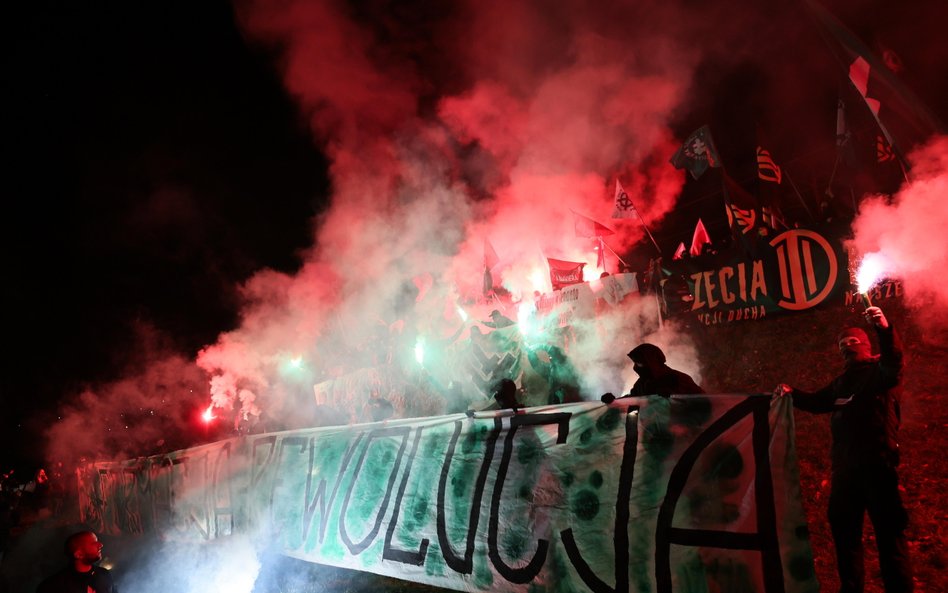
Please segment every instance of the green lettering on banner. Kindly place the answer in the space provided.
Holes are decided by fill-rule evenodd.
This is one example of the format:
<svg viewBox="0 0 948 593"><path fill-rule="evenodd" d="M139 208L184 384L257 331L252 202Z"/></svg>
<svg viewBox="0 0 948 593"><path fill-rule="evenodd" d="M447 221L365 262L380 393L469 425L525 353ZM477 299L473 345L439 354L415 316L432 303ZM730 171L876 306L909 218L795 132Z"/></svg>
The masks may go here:
<svg viewBox="0 0 948 593"><path fill-rule="evenodd" d="M465 591L528 591L540 588L565 591L670 593L680 591L726 590L737 583L746 591L765 593L816 592L811 558L799 496L789 401L754 395L705 395L619 399L611 404L585 403L441 417L257 435L135 462L93 464L82 475L83 519L106 534L155 530L173 537L201 541L237 533L266 534L285 554L301 559ZM170 483L176 484L173 499L163 494ZM751 306L745 315L764 315Z"/></svg>

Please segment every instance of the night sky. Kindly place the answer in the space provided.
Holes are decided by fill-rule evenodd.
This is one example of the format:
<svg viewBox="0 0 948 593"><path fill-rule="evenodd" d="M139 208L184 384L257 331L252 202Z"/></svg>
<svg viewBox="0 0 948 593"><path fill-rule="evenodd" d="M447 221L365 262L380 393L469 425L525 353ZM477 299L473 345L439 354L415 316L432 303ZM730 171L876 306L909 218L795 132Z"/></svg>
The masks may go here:
<svg viewBox="0 0 948 593"><path fill-rule="evenodd" d="M66 7L50 4L7 24L15 30L15 44L8 51L4 117L9 212L3 241L7 280L4 295L11 358L3 375L3 446L6 451L36 449L36 432L63 393L79 389L84 383L110 379L135 357L134 324L159 326L177 349L192 353L236 323L235 285L263 266L290 271L300 264L295 252L311 243L311 219L326 199L325 161L295 111L266 55L248 48L235 25L231 6L226 2L132 3L107 2Z"/></svg>
<svg viewBox="0 0 948 593"><path fill-rule="evenodd" d="M30 3L5 17L3 124L6 218L4 244L6 338L0 466L28 468L42 462L40 435L65 402L86 386L118 379L149 359L143 335L188 358L242 323L240 285L264 268L295 275L313 244L317 218L329 206L333 185L329 164L340 157L339 145L356 152L366 141L350 142L351 136L390 135L407 145L398 108L387 112L377 104L404 98L351 69L354 85L374 88L367 98L346 86L344 68L304 85L293 79L292 45L267 13L292 12L300 3L238 2L231 2L162 2ZM367 60L413 95L412 117L429 122L444 114L442 100L463 95L483 80L499 81L514 98L533 96L536 80L573 58L572 52L551 50L589 30L629 51L625 60L637 63L636 72L664 78L665 70L649 71L650 50L664 53L657 41L629 42L648 27L667 26L687 65L673 78L688 81L672 101L654 109L674 136L656 153L632 150L631 140L617 146L663 167L673 145L700 125L710 124L733 177L741 180L754 176L753 162L740 156L753 145L756 126L766 127L776 157L784 156L805 190L832 165L839 69L799 2L781 2L762 10L758 2L698 3L612 3L586 15L581 2L544 11L531 2L377 2L328 3L348 28L338 30L366 46ZM895 49L904 66L901 79L944 119L948 102L944 2L831 2L832 10L871 46ZM699 215L715 237L728 233L713 179L685 183L675 209L652 228L664 251L671 252L679 241L687 241ZM477 204L488 200L497 186L476 164L483 160L477 148L455 139L460 178ZM588 165L607 181L636 169L620 151L611 165ZM648 260L648 244L641 241L622 251L635 262ZM858 126L873 125L853 98L849 107ZM468 15L483 11L498 21L495 29L487 18L465 30ZM788 215L805 220L803 208L788 204ZM655 22L635 25L636 14L654 17ZM341 116L335 114L331 94L338 91ZM322 83L330 100L311 90ZM307 20L293 34L305 39Z"/></svg>

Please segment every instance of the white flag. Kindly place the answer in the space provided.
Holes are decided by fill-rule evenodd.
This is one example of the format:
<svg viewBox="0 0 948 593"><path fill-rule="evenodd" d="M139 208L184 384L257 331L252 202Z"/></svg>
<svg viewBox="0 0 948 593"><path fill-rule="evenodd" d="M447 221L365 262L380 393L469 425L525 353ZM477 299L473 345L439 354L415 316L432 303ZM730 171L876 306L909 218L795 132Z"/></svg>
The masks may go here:
<svg viewBox="0 0 948 593"><path fill-rule="evenodd" d="M615 208L611 218L633 218L638 216L637 212L628 195L617 179L616 181L615 200Z"/></svg>

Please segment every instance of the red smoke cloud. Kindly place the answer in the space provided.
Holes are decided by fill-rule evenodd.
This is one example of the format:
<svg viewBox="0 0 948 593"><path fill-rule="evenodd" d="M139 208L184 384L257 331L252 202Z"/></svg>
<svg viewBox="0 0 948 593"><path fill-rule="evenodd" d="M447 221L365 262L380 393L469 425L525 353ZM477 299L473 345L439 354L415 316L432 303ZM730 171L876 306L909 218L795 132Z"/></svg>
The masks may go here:
<svg viewBox="0 0 948 593"><path fill-rule="evenodd" d="M457 5L405 25L334 2L252 2L243 4L238 14L249 37L273 48L287 85L331 160L332 201L317 222L314 245L303 271L295 278L263 271L247 284L244 324L201 352L198 362L211 376L214 402L249 418L262 410L282 419L301 405L307 386L347 370L373 366L381 354L372 350L381 335L408 349L417 335L436 340L452 334L460 322L450 304L467 302L481 290L485 238L491 242L502 261L494 278L518 299L549 288L545 256L588 262L589 273L598 275L594 240L574 236L571 210L614 228L606 244L621 254L643 239L643 229L638 219L611 220L614 182L619 177L643 218L654 226L673 208L684 177L666 163L678 144L667 123L684 100L698 53L674 39L687 31L655 6L649 16L669 29L657 35L634 9L628 9L628 28L619 28L606 12L529 2L481 2ZM623 344L614 357L577 345L574 363L596 380L618 375L602 369L625 365ZM293 386L281 368L287 358L299 355L305 360L306 378ZM642 321L614 320L626 343L636 341ZM414 298L412 279L429 275L433 279L425 295ZM615 273L620 263L607 252L607 266ZM619 390L623 385L597 386L593 388Z"/></svg>
<svg viewBox="0 0 948 593"><path fill-rule="evenodd" d="M863 201L853 225L853 245L860 254L880 253L889 264L888 275L902 280L909 303L926 311L921 317L944 326L948 318L948 291L942 278L942 272L948 265L948 209L944 203L948 190L948 137L936 137L909 155L910 178L894 196L876 196Z"/></svg>
<svg viewBox="0 0 948 593"><path fill-rule="evenodd" d="M835 67L814 29L793 8L771 7L762 15L754 3L610 3L478 0L447 3L349 3L331 0L246 0L238 3L237 18L248 40L269 51L314 138L328 156L332 193L329 207L314 220L312 248L301 254L302 268L292 275L262 269L241 287L242 324L202 350L196 359L216 407L232 412L238 423L260 421L271 430L310 422L314 385L354 369L371 369L402 357L421 335L432 342L452 335L461 325L459 309L480 320L487 312L467 306L481 290L484 240L490 240L500 259L494 278L518 299L549 288L544 256L587 262L587 270L595 274L595 241L574 236L571 210L615 229L605 243L621 255L634 247L652 252L638 219L611 220L614 181L619 178L644 220L655 229L675 206L685 176L667 163L680 141L669 125L690 113L698 126L711 119L714 101L738 94L723 87L721 71L748 61L779 83L762 103L783 126L822 131L823 119L797 117L823 100L800 72L818 61ZM669 324L664 335L648 335L655 313L645 304L605 322L606 341L592 331L570 351L590 390L619 390L631 383L625 351L646 338L662 345L674 367L698 373L695 348ZM891 204L869 202L856 226L860 249L884 249L898 258L903 236L881 244L882 231L870 229L874 209L901 213L923 187L912 185ZM917 257L931 258L946 251L935 245ZM609 271L616 271L619 261L607 254ZM380 351L381 343L393 343L395 351Z"/></svg>

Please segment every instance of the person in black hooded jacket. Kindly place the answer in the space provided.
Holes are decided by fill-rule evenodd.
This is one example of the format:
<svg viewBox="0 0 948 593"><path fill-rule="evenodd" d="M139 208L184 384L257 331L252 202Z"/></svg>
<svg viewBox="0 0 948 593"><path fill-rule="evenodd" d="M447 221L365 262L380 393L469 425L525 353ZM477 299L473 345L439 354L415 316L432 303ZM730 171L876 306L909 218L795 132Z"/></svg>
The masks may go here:
<svg viewBox="0 0 948 593"><path fill-rule="evenodd" d="M864 584L862 535L864 515L868 512L875 531L883 580L886 593L900 593L913 591L912 571L905 534L908 518L899 493L897 468L899 460L897 435L900 421L900 382L902 367L901 342L879 307L868 307L865 313L868 322L873 325L878 338L880 355L873 355L868 335L861 328L845 328L838 337L837 344L845 363L845 371L820 391L806 392L781 383L775 390L775 396L792 395L794 407L811 413L831 413L832 451L832 481L828 515L836 550L841 593L862 593Z"/></svg>
<svg viewBox="0 0 948 593"><path fill-rule="evenodd" d="M704 392L688 374L671 368L666 363L665 355L659 347L649 343L644 343L631 350L627 356L633 361L633 369L639 376L628 395L635 396L659 395L666 398L673 394L703 394Z"/></svg>
<svg viewBox="0 0 948 593"><path fill-rule="evenodd" d="M631 350L627 356L633 361L633 368L639 376L629 393L623 397L658 395L667 398L674 394L704 394L703 389L686 373L670 368L666 363L665 353L658 347L649 343L643 343ZM600 397L604 403L610 403L616 399L612 393L607 393Z"/></svg>

